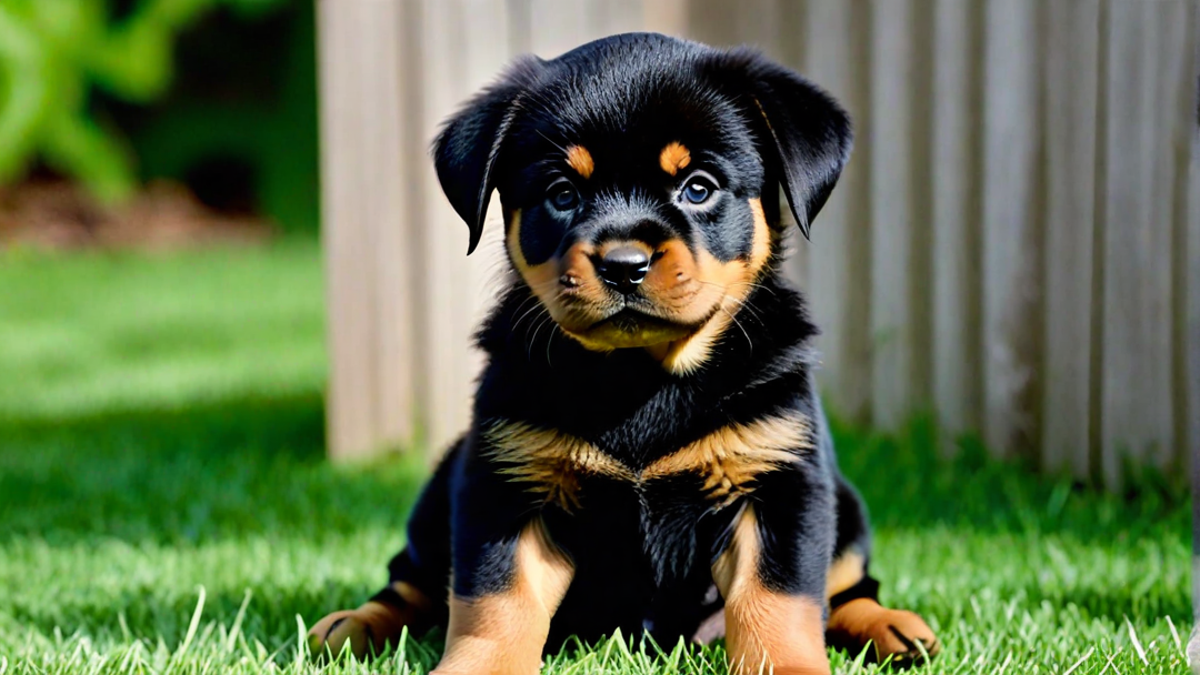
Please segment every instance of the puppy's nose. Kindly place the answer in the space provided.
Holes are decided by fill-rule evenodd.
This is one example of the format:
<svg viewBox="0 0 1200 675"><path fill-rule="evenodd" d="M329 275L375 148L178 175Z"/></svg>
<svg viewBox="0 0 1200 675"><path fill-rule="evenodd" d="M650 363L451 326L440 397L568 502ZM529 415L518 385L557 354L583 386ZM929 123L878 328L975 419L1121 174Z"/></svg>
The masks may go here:
<svg viewBox="0 0 1200 675"><path fill-rule="evenodd" d="M618 246L608 251L599 262L597 266L597 272L604 281L621 293L626 294L632 293L644 279L650 267L650 256L639 248L628 246Z"/></svg>

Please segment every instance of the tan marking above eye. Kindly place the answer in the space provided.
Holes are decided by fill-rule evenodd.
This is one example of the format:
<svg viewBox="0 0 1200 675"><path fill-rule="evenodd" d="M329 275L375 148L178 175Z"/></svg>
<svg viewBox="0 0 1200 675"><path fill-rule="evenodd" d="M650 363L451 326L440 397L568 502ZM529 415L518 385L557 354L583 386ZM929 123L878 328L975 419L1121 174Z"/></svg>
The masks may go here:
<svg viewBox="0 0 1200 675"><path fill-rule="evenodd" d="M569 166L585 179L590 178L595 168L594 160L591 154L587 149L580 145L573 145L567 148L566 155L566 159Z"/></svg>
<svg viewBox="0 0 1200 675"><path fill-rule="evenodd" d="M691 158L689 149L681 143L676 141L673 141L664 147L659 156L659 163L662 170L672 176L675 176L680 170L685 168L690 164Z"/></svg>

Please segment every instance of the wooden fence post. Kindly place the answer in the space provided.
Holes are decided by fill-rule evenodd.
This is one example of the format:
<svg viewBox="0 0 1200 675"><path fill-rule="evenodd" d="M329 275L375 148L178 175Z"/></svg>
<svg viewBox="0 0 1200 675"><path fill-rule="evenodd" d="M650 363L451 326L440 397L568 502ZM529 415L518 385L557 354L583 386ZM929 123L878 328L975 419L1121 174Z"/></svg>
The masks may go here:
<svg viewBox="0 0 1200 675"><path fill-rule="evenodd" d="M386 446L410 442L413 431L413 308L405 271L409 268L407 241L415 224L406 216L409 205L403 187L410 182L412 149L406 142L405 126L411 122L400 98L417 83L408 80L401 30L405 24L402 2L318 0L321 113L324 244L329 312L330 380L327 407L329 455L336 460L368 457Z"/></svg>

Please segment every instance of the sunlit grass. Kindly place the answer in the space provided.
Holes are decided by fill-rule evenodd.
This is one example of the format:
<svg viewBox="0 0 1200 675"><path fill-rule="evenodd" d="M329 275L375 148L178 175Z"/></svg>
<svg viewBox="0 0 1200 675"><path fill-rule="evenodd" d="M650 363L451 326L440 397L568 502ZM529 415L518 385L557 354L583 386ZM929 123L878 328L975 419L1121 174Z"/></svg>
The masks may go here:
<svg viewBox="0 0 1200 675"><path fill-rule="evenodd" d="M424 473L421 461L386 459L367 467L332 468L323 461L323 323L319 256L314 244L295 243L263 249L197 252L163 256L0 257L0 532L0 673L424 673L440 652L439 635L416 640L368 665L341 660L322 670L303 653L301 624L362 601L385 581L387 560L403 543L403 521ZM886 602L922 612L946 646L928 673L1187 673L1180 639L1189 631L1189 504L1177 488L1148 485L1133 497L1108 497L989 460L969 442L951 463L938 461L931 425L917 422L892 439L844 428L837 430L842 464L866 495L878 528L874 567ZM726 673L720 647L653 646L621 635L599 645L572 645L546 661L549 673ZM832 655L837 672L868 672L844 654Z"/></svg>

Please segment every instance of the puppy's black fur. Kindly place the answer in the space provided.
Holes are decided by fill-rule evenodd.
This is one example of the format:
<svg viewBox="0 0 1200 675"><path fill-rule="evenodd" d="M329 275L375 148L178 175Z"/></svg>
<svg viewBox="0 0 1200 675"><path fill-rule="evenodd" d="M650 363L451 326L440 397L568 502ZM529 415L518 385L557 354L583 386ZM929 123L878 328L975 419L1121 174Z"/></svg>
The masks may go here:
<svg viewBox="0 0 1200 675"><path fill-rule="evenodd" d="M779 187L805 236L837 180L851 149L851 121L832 99L800 77L748 50L719 50L654 34L627 34L590 43L551 61L526 57L449 121L434 145L437 172L447 198L469 226L471 251L480 239L490 194L499 191L514 279L477 335L488 360L475 399L472 427L444 458L410 517L407 546L389 565L392 583L373 600L395 616L388 623L345 612L314 629L316 644L356 638L344 626L361 619L369 647L407 622L412 629L451 623L444 671L471 667L510 673L512 636L490 625L488 598L533 598L553 618L530 639L553 649L572 634L589 641L620 629L626 636L646 630L662 645L721 632L702 628L730 600L817 608L816 625L853 601L874 600L878 585L866 571L870 545L865 507L839 471L811 374L810 339L816 334L799 295L777 273L782 234ZM786 667L822 667L822 655L789 656L789 646L758 637L765 655L747 647L740 653ZM854 646L871 639L868 629L830 619L830 640ZM730 643L773 632L746 613L730 631ZM531 560L567 580L558 592L531 575ZM455 655L455 644L479 638L488 657ZM905 645L936 644L917 629ZM793 625L797 638L812 626Z"/></svg>

